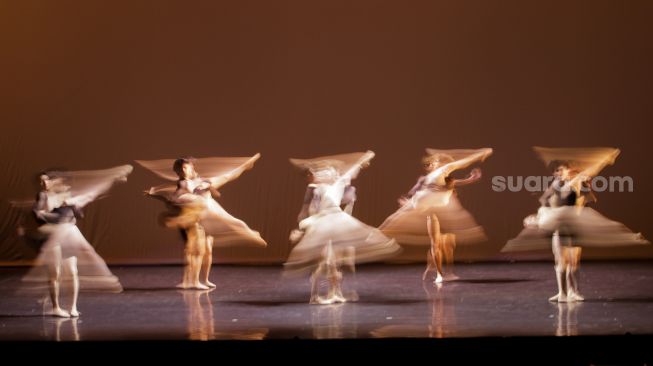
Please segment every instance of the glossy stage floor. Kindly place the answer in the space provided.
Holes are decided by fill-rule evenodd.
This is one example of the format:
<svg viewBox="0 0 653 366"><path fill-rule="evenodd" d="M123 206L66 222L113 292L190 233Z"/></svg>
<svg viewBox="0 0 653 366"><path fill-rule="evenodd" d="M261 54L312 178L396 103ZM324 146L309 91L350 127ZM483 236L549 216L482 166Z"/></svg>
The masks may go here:
<svg viewBox="0 0 653 366"><path fill-rule="evenodd" d="M560 304L546 301L556 290L552 263L538 262L458 264L454 268L460 279L437 286L431 281L421 281L423 265L360 265L355 274L345 273L345 292L359 300L337 305L308 305L309 285L307 278L281 278L281 267L213 266L212 277L218 288L208 291L177 290L174 286L181 277L181 266L112 267L124 286L124 292L118 294L86 292L80 294L79 308L83 315L78 319L60 319L42 315L50 305L46 295L23 290L20 280L25 268L0 268L0 341L121 341L144 340L148 341L173 340L265 340L261 342L226 342L237 347L251 347L254 343L296 346L300 341L319 347L321 341L302 340L344 339L354 345L388 349L384 346L433 347L444 344L451 353L481 347L540 347L547 342L593 354L604 352L606 357L619 357L624 347L629 348L629 357L650 357L648 344L653 334L653 261L623 261L619 262L584 262L581 268L580 287L586 299L585 303ZM52 347L55 342L37 342L42 346ZM621 346L621 351L608 351Z"/></svg>

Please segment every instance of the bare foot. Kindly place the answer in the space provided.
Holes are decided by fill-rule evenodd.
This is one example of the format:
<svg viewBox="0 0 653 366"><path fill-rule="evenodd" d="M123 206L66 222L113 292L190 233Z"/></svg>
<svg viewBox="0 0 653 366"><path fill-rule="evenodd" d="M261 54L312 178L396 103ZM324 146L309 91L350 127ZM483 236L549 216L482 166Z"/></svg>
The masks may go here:
<svg viewBox="0 0 653 366"><path fill-rule="evenodd" d="M210 288L216 288L216 285L208 280L207 280L202 283Z"/></svg>
<svg viewBox="0 0 653 366"><path fill-rule="evenodd" d="M552 302L558 302L563 303L568 302L567 296L565 294L559 293L549 298L549 301Z"/></svg>
<svg viewBox="0 0 653 366"><path fill-rule="evenodd" d="M184 282L178 284L177 283L176 288L184 289L187 289L192 288L192 285L184 283Z"/></svg>
<svg viewBox="0 0 653 366"><path fill-rule="evenodd" d="M318 304L327 305L333 304L335 301L333 297L331 298L325 298L327 299L319 298L318 300Z"/></svg>
<svg viewBox="0 0 653 366"><path fill-rule="evenodd" d="M336 303L343 303L347 301L343 296L339 295L330 295L329 297L323 298L319 296L315 297L315 302L312 302L312 304L317 304L328 305Z"/></svg>
<svg viewBox="0 0 653 366"><path fill-rule="evenodd" d="M347 301L346 298L340 295L335 295L337 296L333 296L333 302L344 303Z"/></svg>
<svg viewBox="0 0 653 366"><path fill-rule="evenodd" d="M70 311L70 316L73 317L78 317L82 314L75 308Z"/></svg>
<svg viewBox="0 0 653 366"><path fill-rule="evenodd" d="M64 310L60 308L54 308L51 313L52 316L64 318L70 318L70 314Z"/></svg>
<svg viewBox="0 0 653 366"><path fill-rule="evenodd" d="M201 290L205 290L209 289L209 287L205 285L200 283L197 283L193 285L192 288Z"/></svg>
<svg viewBox="0 0 653 366"><path fill-rule="evenodd" d="M443 277L438 273L436 278L434 282L434 283L439 284L443 282Z"/></svg>
<svg viewBox="0 0 653 366"><path fill-rule="evenodd" d="M451 274L447 274L444 276L444 280L447 281L455 281L459 279L460 277L452 273Z"/></svg>
<svg viewBox="0 0 653 366"><path fill-rule="evenodd" d="M581 302L585 300L583 296L576 292L571 292L568 297L568 300L571 301L581 301Z"/></svg>

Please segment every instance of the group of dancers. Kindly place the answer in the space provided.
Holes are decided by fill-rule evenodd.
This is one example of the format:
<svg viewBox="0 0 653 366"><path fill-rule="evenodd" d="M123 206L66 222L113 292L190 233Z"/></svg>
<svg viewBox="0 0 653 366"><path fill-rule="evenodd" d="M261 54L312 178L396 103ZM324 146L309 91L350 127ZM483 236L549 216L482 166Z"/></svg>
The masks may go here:
<svg viewBox="0 0 653 366"><path fill-rule="evenodd" d="M428 247L426 268L423 280L434 270L436 285L457 278L444 264L452 263L456 244L478 243L487 239L484 230L462 206L457 197L457 187L477 182L481 177L481 170L474 167L464 179L453 178L452 173L482 162L492 154L492 148L445 150L427 149L423 162L425 173L407 194L399 198L400 208L377 228L364 224L352 215L357 192L352 182L376 155L372 151L290 160L293 165L306 172L309 180L297 226L290 234L290 240L294 245L284 266L285 275L311 274L311 304L331 304L354 300L342 292L343 268L354 270L355 264L388 259L398 254L404 245L421 245ZM632 232L622 224L608 219L585 205L596 198L590 190L592 179L606 166L614 162L620 150L612 148L536 148L535 151L546 164L554 166L554 180L540 199L541 206L537 213L524 219L524 230L502 248L503 252L553 248L558 291L549 301L564 302L583 301L576 276L582 247L649 244L640 234ZM120 283L78 229L76 223L86 205L106 193L116 182L125 181L134 168L130 164L103 170L65 172L48 170L40 175L41 189L31 211L40 223L38 230L42 243L34 268L24 277L26 281L47 281L52 303L52 315L59 317L78 317L77 300L80 286L122 291ZM163 201L169 209L161 215L163 225L179 230L185 240L183 276L179 288L203 290L215 287L210 278L214 246L240 245L267 246L266 241L245 223L229 214L216 200L220 195L219 189L253 167L260 154L251 157L237 158L189 158L137 161L140 165L168 182L145 191L145 195ZM62 281L72 282L72 306L65 311L58 300ZM327 283L326 295L320 293L320 283Z"/></svg>

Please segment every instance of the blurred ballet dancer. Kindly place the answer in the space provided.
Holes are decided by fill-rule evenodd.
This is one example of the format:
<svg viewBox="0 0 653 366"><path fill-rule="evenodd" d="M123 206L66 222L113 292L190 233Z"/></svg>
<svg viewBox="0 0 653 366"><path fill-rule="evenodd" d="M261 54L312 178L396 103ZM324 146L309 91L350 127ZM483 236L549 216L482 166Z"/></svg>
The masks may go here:
<svg viewBox="0 0 653 366"><path fill-rule="evenodd" d="M170 183L151 188L145 193L166 202L173 209L162 216L166 226L180 229L185 240L184 260L185 262L183 280L177 287L185 289L196 289L203 290L216 287L209 279L212 262L212 246L251 245L262 247L267 245L258 232L249 228L246 223L230 215L214 198L220 196L218 189L227 183L236 179L245 171L251 169L256 161L260 158L260 153L248 158L223 158L217 157L196 159L192 158L168 159L136 162L166 180L176 180L176 186ZM206 178L200 176L196 170L200 170ZM171 165L174 174L169 173Z"/></svg>
<svg viewBox="0 0 653 366"><path fill-rule="evenodd" d="M346 293L341 296L350 301L354 301L358 300L358 296L355 286L356 281L355 254L355 247L343 248L341 255L340 262L336 265L336 260L333 254L332 248L326 249L323 260L318 266L318 270L311 276L312 288L312 293L311 298L314 303L319 295L319 285L321 275L326 276L330 269L334 271L335 265L340 269L347 268L352 274L352 280L349 281L355 285ZM318 207L320 199L320 195L316 192L316 188L321 178L315 161L313 161L313 171L307 168L307 173L309 182L304 197L302 208L298 216L298 223L319 211ZM345 213L352 215L356 199L356 188L350 183L345 187L340 206ZM296 238L303 235L303 231L296 229L291 235L291 242L298 242ZM338 157L346 160L352 158L352 154L345 154ZM326 159L338 162L337 156L333 156ZM334 292L341 294L344 292L340 289ZM291 159L296 163L299 159ZM317 173L317 177L312 173ZM365 163L363 167L368 166Z"/></svg>
<svg viewBox="0 0 653 366"><path fill-rule="evenodd" d="M408 194L399 199L400 209L386 219L379 228L387 235L396 239L400 243L410 245L431 245L427 255L427 266L423 276L423 281L431 270L436 270L435 283L442 283L444 279L451 280L458 278L450 271L443 277L443 259L449 264L453 264L453 253L457 242L470 243L481 241L486 238L482 227L478 226L473 218L461 205L454 188L476 182L481 176L481 169L473 169L465 179L454 179L451 175L454 171L466 168L475 163L484 161L492 152L491 147L473 150L446 150L426 149L428 155L423 158L426 175L420 177Z"/></svg>
<svg viewBox="0 0 653 366"><path fill-rule="evenodd" d="M509 241L501 251L506 252L543 249L551 245L554 256L558 293L548 300L555 302L568 302L583 301L584 297L579 292L577 274L579 267L582 247L602 247L649 244L639 233L633 233L621 223L610 220L591 208L584 206L589 201L597 201L591 190L591 181L605 166L613 164L620 151L614 148L551 148L535 147L534 150L547 166L554 164L553 182L539 199L541 206L536 214L528 216L524 221L525 227L517 237Z"/></svg>
<svg viewBox="0 0 653 366"><path fill-rule="evenodd" d="M52 305L51 315L66 318L80 316L77 305L81 279L82 287L117 292L123 291L119 281L111 272L102 258L97 254L76 225L77 219L83 218L82 209L108 191L116 181L125 181L134 168L130 164L103 170L83 171L50 171L42 173L39 177L41 189L33 206L33 212L40 224L38 231L45 239L41 247L34 266L22 279L27 282L38 282L47 281ZM72 298L70 311L63 310L60 303L60 291L63 281L69 279L72 283Z"/></svg>
<svg viewBox="0 0 653 366"><path fill-rule="evenodd" d="M285 266L285 274L289 275L311 271L311 304L329 304L347 301L341 290L342 274L339 268L344 264L349 264L373 261L389 257L401 250L394 240L386 237L379 230L364 224L349 214L345 210L353 208L354 192L351 186L351 181L356 178L359 172L375 156L372 151L364 153L345 154L307 159L290 159L291 163L310 172L312 181L307 190L298 228L291 233L291 241L297 243L291 252ZM326 297L319 296L319 277L325 277L328 282L328 293Z"/></svg>

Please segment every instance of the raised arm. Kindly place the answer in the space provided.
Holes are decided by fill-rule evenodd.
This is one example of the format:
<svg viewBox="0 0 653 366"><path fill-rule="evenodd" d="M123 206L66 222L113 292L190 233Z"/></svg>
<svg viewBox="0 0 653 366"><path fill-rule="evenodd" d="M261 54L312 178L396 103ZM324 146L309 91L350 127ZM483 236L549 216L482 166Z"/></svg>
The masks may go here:
<svg viewBox="0 0 653 366"><path fill-rule="evenodd" d="M368 164L375 155L374 151L368 150L353 166L340 176L339 180L344 180L348 182L356 177L363 165Z"/></svg>
<svg viewBox="0 0 653 366"><path fill-rule="evenodd" d="M65 202L67 205L76 207L81 208L85 206L89 203L93 201L102 193L106 191L106 189L102 189L97 191L89 192L67 199Z"/></svg>
<svg viewBox="0 0 653 366"><path fill-rule="evenodd" d="M82 208L99 197L101 195L109 190L113 184L114 184L115 180L109 180L97 185L91 189L88 189L83 193L67 199L65 201L67 205L74 206L80 208Z"/></svg>
<svg viewBox="0 0 653 366"><path fill-rule="evenodd" d="M474 168L466 178L462 179L453 179L453 185L456 186L462 186L467 185L473 183L477 181L481 178L482 174L480 169L478 168Z"/></svg>
<svg viewBox="0 0 653 366"><path fill-rule="evenodd" d="M74 196L67 199L65 204L79 208L83 207L96 199L101 195L105 193L112 187L115 182L123 182L127 181L127 177L133 170L132 165L121 165L113 168L95 171L79 172L72 172L73 177L77 177L82 180L90 178L90 182L84 183L75 183L72 187L72 193Z"/></svg>
<svg viewBox="0 0 653 366"><path fill-rule="evenodd" d="M492 148L482 148L484 149L479 149L479 151L468 156L462 159L460 159L444 165L443 169L447 174L452 172L456 170L465 168L474 163L478 161L482 161L492 154L493 151Z"/></svg>
<svg viewBox="0 0 653 366"><path fill-rule="evenodd" d="M617 156L619 155L620 151L619 149L615 149L606 155L581 171L575 177L570 180L570 185L580 191L581 187L588 182L602 170L606 166L613 163Z"/></svg>
<svg viewBox="0 0 653 366"><path fill-rule="evenodd" d="M165 203L166 204L170 203L174 203L178 187L170 183L166 183L158 186L151 187L151 188L142 192L147 196L156 199Z"/></svg>
<svg viewBox="0 0 653 366"><path fill-rule="evenodd" d="M220 176L209 178L210 183L213 188L217 189L227 183L236 179L245 171L251 169L256 161L260 158L261 154L257 153L243 164L237 168L227 173Z"/></svg>

